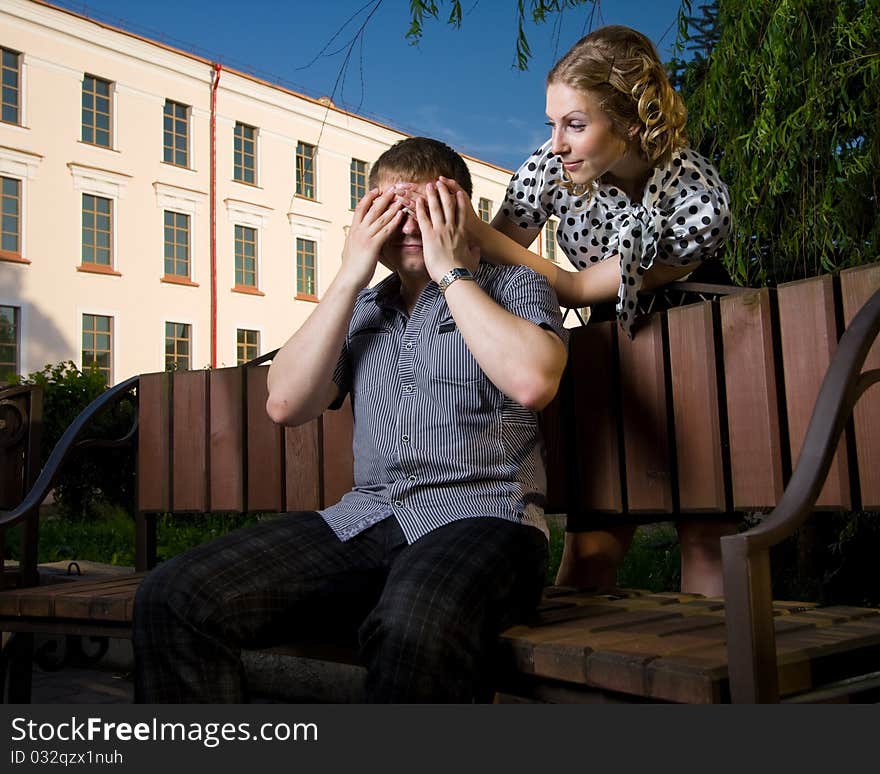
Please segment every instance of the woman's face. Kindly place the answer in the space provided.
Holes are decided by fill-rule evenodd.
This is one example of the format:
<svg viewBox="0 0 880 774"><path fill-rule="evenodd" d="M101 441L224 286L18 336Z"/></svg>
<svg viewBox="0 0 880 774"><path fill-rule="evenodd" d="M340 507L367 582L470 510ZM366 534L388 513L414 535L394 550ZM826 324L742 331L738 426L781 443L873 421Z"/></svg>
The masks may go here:
<svg viewBox="0 0 880 774"><path fill-rule="evenodd" d="M611 121L599 106L598 100L592 93L575 89L563 83L554 82L548 85L546 93L546 112L551 129L552 151L561 157L565 169L574 183L586 183L596 179L607 172L613 172L629 152L628 144L613 131Z"/></svg>

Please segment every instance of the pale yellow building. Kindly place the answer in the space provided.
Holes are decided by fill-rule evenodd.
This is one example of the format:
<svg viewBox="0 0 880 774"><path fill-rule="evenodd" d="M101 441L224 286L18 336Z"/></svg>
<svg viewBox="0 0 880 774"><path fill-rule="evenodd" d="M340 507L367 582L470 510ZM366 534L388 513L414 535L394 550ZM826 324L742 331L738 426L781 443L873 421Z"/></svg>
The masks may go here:
<svg viewBox="0 0 880 774"><path fill-rule="evenodd" d="M0 175L2 186L2 230L0 246L0 381L11 371L25 374L66 359L82 367L96 360L113 383L134 374L174 367L231 366L281 345L306 318L337 271L353 203L364 193L368 163L406 134L247 75L36 0L4 0L0 6L0 56L2 60L2 115L0 119ZM468 157L474 183L474 203L484 217L491 218L502 199L511 172Z"/></svg>

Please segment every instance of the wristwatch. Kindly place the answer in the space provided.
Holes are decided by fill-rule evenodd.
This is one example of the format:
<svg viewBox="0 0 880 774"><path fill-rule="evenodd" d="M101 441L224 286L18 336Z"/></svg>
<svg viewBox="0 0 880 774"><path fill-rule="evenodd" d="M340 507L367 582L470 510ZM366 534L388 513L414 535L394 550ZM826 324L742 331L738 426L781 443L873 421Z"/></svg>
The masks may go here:
<svg viewBox="0 0 880 774"><path fill-rule="evenodd" d="M441 293L445 293L446 289L454 282L460 279L473 281L476 279L468 268L456 267L446 273L441 279L438 284L439 289Z"/></svg>

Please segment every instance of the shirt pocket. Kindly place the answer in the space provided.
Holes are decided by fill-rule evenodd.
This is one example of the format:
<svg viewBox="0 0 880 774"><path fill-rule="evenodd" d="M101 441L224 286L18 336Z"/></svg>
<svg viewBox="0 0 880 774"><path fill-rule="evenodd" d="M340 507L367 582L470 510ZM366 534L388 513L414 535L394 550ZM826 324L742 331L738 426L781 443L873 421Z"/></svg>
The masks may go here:
<svg viewBox="0 0 880 774"><path fill-rule="evenodd" d="M462 385L472 385L487 379L479 365L467 346L454 321L450 318L438 324L430 360L433 379L443 383Z"/></svg>
<svg viewBox="0 0 880 774"><path fill-rule="evenodd" d="M396 344L390 328L380 327L367 327L354 332L349 338L348 347L353 376L352 393L356 395L375 395L386 385L393 376L392 371L397 360Z"/></svg>

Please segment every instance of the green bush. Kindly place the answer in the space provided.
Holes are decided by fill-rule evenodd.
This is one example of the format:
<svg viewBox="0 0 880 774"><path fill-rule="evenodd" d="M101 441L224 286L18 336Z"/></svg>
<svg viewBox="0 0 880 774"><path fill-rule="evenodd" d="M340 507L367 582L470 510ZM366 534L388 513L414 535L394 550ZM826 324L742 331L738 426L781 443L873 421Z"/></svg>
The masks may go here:
<svg viewBox="0 0 880 774"><path fill-rule="evenodd" d="M82 449L75 453L63 470L55 486L54 495L60 509L68 520L93 516L98 504L102 502L119 505L132 513L134 508L134 450L130 447L108 449L94 448ZM103 375L94 365L89 371L82 371L70 360L53 365L46 365L42 370L15 380L19 383L39 385L43 388L43 432L41 448L41 464L45 463L62 434L84 409L107 389ZM125 400L96 417L83 439L113 439L123 437L130 429L136 413L133 401Z"/></svg>

